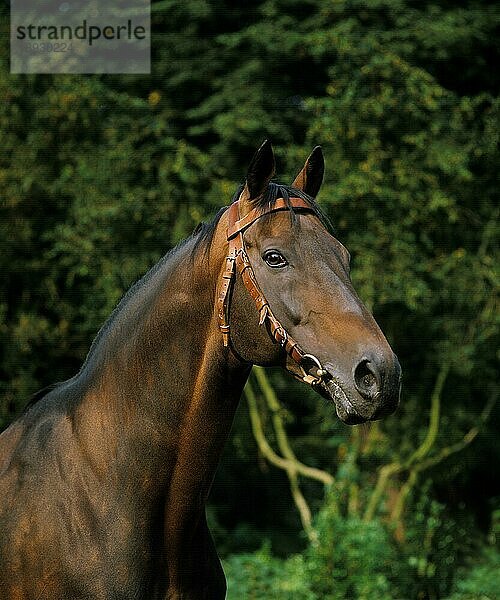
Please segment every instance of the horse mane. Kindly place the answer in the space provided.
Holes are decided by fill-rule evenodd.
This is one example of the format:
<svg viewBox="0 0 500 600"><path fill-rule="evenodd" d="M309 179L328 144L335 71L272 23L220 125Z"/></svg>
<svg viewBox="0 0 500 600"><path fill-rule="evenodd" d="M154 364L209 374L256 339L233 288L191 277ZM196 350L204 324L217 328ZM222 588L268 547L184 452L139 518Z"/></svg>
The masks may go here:
<svg viewBox="0 0 500 600"><path fill-rule="evenodd" d="M95 350L102 339L112 326L117 316L135 293L147 283L170 258L174 255L201 229L199 225L190 236L180 242L155 263L148 271L134 283L130 287L121 298L97 333L91 344L85 359L81 366L79 371L75 377L79 375L85 368L91 359ZM68 381L63 381L50 384L35 392L24 407L21 414L24 414L32 407L51 392Z"/></svg>

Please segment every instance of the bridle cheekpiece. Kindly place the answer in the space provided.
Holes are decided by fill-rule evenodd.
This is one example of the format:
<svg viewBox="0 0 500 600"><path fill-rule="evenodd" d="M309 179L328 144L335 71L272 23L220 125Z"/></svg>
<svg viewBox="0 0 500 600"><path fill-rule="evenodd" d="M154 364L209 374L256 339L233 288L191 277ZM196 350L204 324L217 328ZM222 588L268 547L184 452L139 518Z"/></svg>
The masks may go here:
<svg viewBox="0 0 500 600"><path fill-rule="evenodd" d="M240 219L239 210L239 200L232 203L228 210L228 225L227 230L228 252L225 260L226 264L219 286L217 297L217 306L219 325L223 338L224 347L230 346L230 334L229 315L231 291L238 273L241 277L245 287L254 301L259 314L259 325L265 325L271 337L276 341L301 369L302 375L292 374L298 379L312 386L318 385L328 374L317 357L311 354L306 353L290 335L275 316L258 284L251 264L245 249L243 233L249 227L258 219L265 215L284 210L297 210L315 212L309 203L301 198L293 197L286 200L279 197L268 210L263 210L259 207L253 209ZM314 375L309 373L312 368L316 369Z"/></svg>

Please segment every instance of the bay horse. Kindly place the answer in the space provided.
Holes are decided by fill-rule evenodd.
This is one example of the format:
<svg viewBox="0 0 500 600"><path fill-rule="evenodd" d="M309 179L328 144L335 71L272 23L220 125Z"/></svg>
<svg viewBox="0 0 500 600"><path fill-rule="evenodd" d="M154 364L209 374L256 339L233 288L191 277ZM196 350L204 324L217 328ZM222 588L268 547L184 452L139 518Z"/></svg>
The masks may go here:
<svg viewBox="0 0 500 600"><path fill-rule="evenodd" d="M375 321L354 292L349 276L349 253L327 228L325 219L315 200L323 178L324 162L321 148L315 147L291 187L271 182L275 163L271 144L265 141L250 162L247 178L228 209L221 209L211 224L199 227L190 238L164 257L126 296L98 334L78 375L39 392L20 416L0 435L0 597L4 600L84 600L224 599L226 587L224 574L205 520L205 502L236 408L252 365L279 365L332 401L341 420L351 425L393 413L399 401L401 369L396 357Z"/></svg>

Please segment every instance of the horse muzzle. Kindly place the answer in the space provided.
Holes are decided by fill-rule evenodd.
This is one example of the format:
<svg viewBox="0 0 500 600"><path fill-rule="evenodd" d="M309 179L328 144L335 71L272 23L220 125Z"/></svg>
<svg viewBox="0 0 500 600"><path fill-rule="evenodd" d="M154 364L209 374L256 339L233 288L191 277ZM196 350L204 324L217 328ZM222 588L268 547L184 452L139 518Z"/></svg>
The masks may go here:
<svg viewBox="0 0 500 600"><path fill-rule="evenodd" d="M399 404L401 385L401 367L394 354L388 365L371 357L363 357L355 367L350 378L341 377L332 363L324 363L327 374L317 387L318 392L335 404L337 415L345 423L351 425L380 419L393 413Z"/></svg>

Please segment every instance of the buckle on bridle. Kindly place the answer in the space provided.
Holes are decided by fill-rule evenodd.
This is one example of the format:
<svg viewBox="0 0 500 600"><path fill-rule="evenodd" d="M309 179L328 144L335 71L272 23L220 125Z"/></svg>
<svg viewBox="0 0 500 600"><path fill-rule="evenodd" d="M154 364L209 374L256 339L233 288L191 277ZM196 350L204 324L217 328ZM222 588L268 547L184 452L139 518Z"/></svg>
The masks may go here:
<svg viewBox="0 0 500 600"><path fill-rule="evenodd" d="M303 380L306 383L313 386L318 384L328 375L328 371L325 370L322 365L318 358L311 354L303 354L302 361L309 359L317 368L316 375L312 375L308 373L301 363L300 366L304 373Z"/></svg>
<svg viewBox="0 0 500 600"><path fill-rule="evenodd" d="M265 321L268 315L269 306L266 304L264 305L263 305L260 311L259 325L262 325Z"/></svg>
<svg viewBox="0 0 500 600"><path fill-rule="evenodd" d="M278 335L282 338L279 342L283 348L286 344L288 339L288 333L281 325L276 328L275 333L275 339Z"/></svg>

